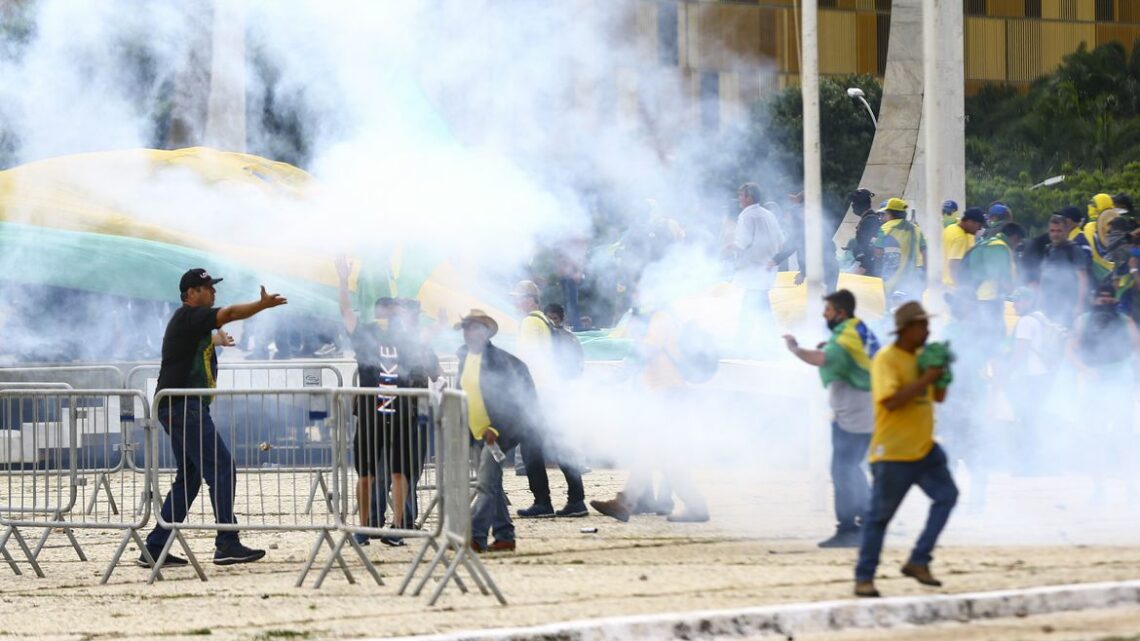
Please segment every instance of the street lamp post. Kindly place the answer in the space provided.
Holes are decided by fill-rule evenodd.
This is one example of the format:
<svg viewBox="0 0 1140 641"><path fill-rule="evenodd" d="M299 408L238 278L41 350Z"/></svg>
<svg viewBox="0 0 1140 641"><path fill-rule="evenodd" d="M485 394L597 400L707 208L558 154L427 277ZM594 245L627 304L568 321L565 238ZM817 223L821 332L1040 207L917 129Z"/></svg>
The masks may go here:
<svg viewBox="0 0 1140 641"><path fill-rule="evenodd" d="M859 88L853 87L847 89L847 95L853 100L861 102L866 109L876 129L877 129L877 119L871 107L865 97L865 93Z"/></svg>

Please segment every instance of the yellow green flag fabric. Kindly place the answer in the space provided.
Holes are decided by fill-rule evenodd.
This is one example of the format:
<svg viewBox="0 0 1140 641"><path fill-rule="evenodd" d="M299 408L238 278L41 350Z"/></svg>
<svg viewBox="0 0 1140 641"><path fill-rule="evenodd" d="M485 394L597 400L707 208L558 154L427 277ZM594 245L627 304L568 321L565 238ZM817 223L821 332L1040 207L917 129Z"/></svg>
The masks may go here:
<svg viewBox="0 0 1140 641"><path fill-rule="evenodd" d="M826 388L832 381L841 380L858 389L870 391L871 383L870 376L871 360L880 347L877 337L865 323L857 318L851 318L837 325L824 349L825 363L820 369L821 381Z"/></svg>

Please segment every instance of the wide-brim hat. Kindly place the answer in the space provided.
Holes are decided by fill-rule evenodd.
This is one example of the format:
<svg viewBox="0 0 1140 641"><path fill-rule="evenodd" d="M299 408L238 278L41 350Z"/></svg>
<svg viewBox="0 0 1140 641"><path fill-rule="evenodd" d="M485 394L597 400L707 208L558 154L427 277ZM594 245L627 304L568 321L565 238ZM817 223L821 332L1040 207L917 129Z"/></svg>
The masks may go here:
<svg viewBox="0 0 1140 641"><path fill-rule="evenodd" d="M922 321L928 321L934 316L927 313L920 303L916 301L910 301L905 303L895 310L894 314L895 328L892 333L896 334L909 325L915 322Z"/></svg>
<svg viewBox="0 0 1140 641"><path fill-rule="evenodd" d="M476 323L481 324L491 330L491 337L498 333L498 322L482 310L476 309L472 309L469 314L463 317L454 327L455 330L459 330L469 323Z"/></svg>

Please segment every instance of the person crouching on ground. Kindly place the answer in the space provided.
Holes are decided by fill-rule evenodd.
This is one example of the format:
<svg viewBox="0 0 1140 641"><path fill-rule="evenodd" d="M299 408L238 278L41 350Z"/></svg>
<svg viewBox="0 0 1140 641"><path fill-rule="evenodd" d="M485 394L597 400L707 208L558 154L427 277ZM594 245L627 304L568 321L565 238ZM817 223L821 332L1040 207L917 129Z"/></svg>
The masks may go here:
<svg viewBox="0 0 1140 641"><path fill-rule="evenodd" d="M942 586L929 570L931 554L958 498L958 490L952 478L944 451L933 439L934 417L933 404L945 400L948 370L934 365L922 371L922 352L929 335L928 316L918 301L910 301L899 307L895 314L896 342L879 351L873 360L871 373L874 425L869 456L873 478L870 507L863 525L863 536L855 572L855 596L879 597L873 581L878 566L886 528L912 485L918 485L933 501L926 524L901 572L925 585Z"/></svg>
<svg viewBox="0 0 1140 641"><path fill-rule="evenodd" d="M455 328L463 330L464 346L458 351L458 388L467 394L469 428L474 439L481 444L476 497L472 507L472 548L476 551L512 551L516 549L515 532L502 483L502 457L535 430L538 403L534 383L527 366L518 358L492 344L490 340L498 331L498 323L481 310L472 310ZM495 538L492 544L486 544L489 529Z"/></svg>

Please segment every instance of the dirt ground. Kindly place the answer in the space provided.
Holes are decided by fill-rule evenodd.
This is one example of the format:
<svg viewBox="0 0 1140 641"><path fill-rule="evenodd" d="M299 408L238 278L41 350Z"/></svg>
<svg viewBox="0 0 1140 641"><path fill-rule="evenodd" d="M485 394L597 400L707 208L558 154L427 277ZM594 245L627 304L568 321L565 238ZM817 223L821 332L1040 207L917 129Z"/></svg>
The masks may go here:
<svg viewBox="0 0 1140 641"><path fill-rule="evenodd" d="M394 595L415 546L393 549L374 543L367 549L388 583L378 588L351 558L359 583L351 585L334 573L320 590L291 587L314 537L303 533L246 533L245 543L271 548L264 562L221 568L206 563L209 582L199 582L188 569L167 570L167 580L147 587L146 571L132 566L138 551L130 550L106 587L97 582L118 538L114 532L79 532L91 562L79 562L68 547L50 547L41 556L47 579L15 575L0 565L0 639L178 639L207 637L227 640L380 637L484 628L526 626L584 618L739 607L849 598L855 550L821 550L814 545L832 528L827 487L801 472L720 471L698 474L698 483L708 494L714 520L703 524L672 524L660 517L642 516L625 525L593 513L588 518L518 521L518 552L482 557L511 604L503 608L484 595L463 595L450 586L437 607L427 608L425 599ZM993 478L983 506L971 499L968 478L963 479L963 503L953 515L933 567L947 587L936 591L899 576L897 571L922 523L926 502L918 492L909 497L890 533L878 584L885 595L920 595L1140 578L1139 520L1124 483L1111 484L1103 505L1090 503L1091 482L1084 478ZM827 637L852 641L866 639L1140 639L1140 607L896 631L855 631ZM624 473L597 469L585 477L588 497L609 497L621 487ZM515 508L530 504L523 477L505 476ZM212 537L195 534L190 543L203 561L210 559ZM559 473L551 471L555 494L564 490ZM583 527L597 527L597 533L580 533ZM51 537L56 546L66 539Z"/></svg>

